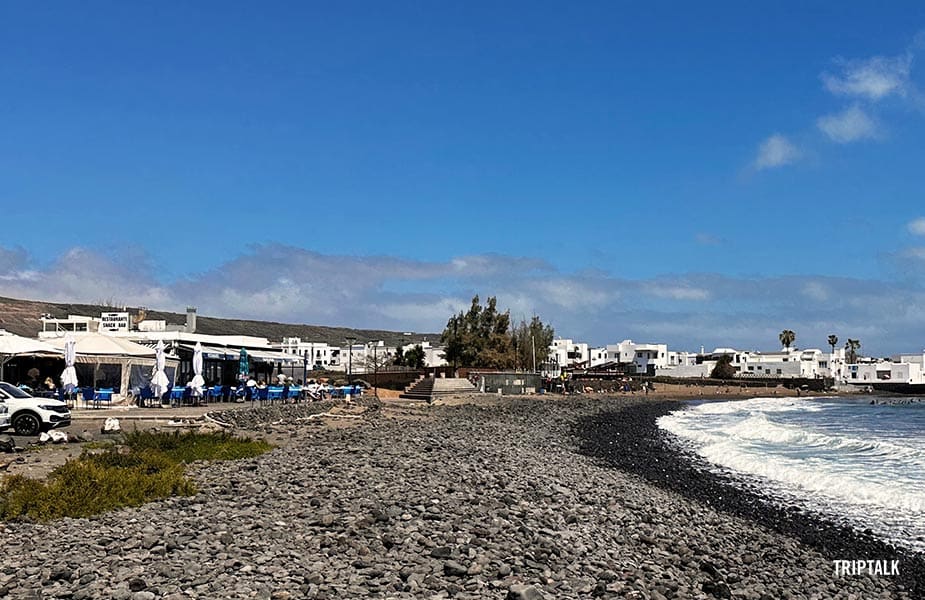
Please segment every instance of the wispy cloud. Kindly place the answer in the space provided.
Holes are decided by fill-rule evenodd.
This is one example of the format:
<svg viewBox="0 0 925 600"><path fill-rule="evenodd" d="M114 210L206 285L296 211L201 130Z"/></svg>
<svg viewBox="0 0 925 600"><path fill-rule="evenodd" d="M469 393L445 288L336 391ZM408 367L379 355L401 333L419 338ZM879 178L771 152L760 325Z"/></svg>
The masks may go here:
<svg viewBox="0 0 925 600"><path fill-rule="evenodd" d="M11 280L17 277L26 276L29 258L27 251L22 248L6 248L0 247L0 282L4 279Z"/></svg>
<svg viewBox="0 0 925 600"><path fill-rule="evenodd" d="M700 245L707 246L720 246L723 242L722 238L716 236L712 234L703 232L700 232L695 235L695 242Z"/></svg>
<svg viewBox="0 0 925 600"><path fill-rule="evenodd" d="M839 73L822 73L821 78L826 88L834 94L861 98L872 101L878 101L892 95L905 96L909 91L912 54L905 54L900 56L890 57L877 56L859 60L838 60Z"/></svg>
<svg viewBox="0 0 925 600"><path fill-rule="evenodd" d="M757 155L752 164L756 170L764 170L779 167L793 163L800 158L801 154L800 150L784 136L780 134L773 134L762 142L759 146Z"/></svg>
<svg viewBox="0 0 925 600"><path fill-rule="evenodd" d="M195 304L203 315L357 327L440 332L451 314L466 307L474 294L497 296L500 307L509 308L515 320L535 313L554 325L560 335L599 344L630 338L640 341L661 341L680 349L723 346L762 349L775 347L781 327L796 330L800 347L823 347L828 333L861 338L865 349L882 353L917 349L925 337L925 315L917 308L925 304L925 293L917 284L814 276L747 278L702 274L688 274L629 280L600 271L563 272L541 261L498 255L478 255L439 261L417 261L388 256L366 257L327 255L282 245L260 245L204 273L191 274L174 281L160 280L150 261L137 256L130 265L84 248L73 248L43 266L21 251L0 250L0 296L68 302L95 302L99 300L178 311ZM925 248L906 248L898 258L920 265L925 264ZM458 272L460 261L480 266Z"/></svg>
<svg viewBox="0 0 925 600"><path fill-rule="evenodd" d="M817 127L830 139L838 143L847 143L865 139L877 138L879 135L877 123L870 117L856 104L840 112L822 117L817 120Z"/></svg>
<svg viewBox="0 0 925 600"><path fill-rule="evenodd" d="M907 229L912 233L916 235L925 235L925 217L920 217L915 219L907 224Z"/></svg>
<svg viewBox="0 0 925 600"><path fill-rule="evenodd" d="M884 138L883 129L879 120L872 115L875 105L881 114L890 109L886 99L896 99L905 107L925 109L925 96L913 83L912 70L915 56L925 44L925 35L919 34L901 55L893 56L878 56L856 59L837 58L834 62L834 69L821 73L820 78L825 89L835 96L851 99L851 104L837 112L823 115L816 119L816 128L830 141L840 144L846 144L863 140ZM755 170L764 170L791 164L801 157L801 150L781 134L775 134L763 141L751 166Z"/></svg>
<svg viewBox="0 0 925 600"><path fill-rule="evenodd" d="M897 254L900 258L918 261L925 263L925 247L909 247L902 250Z"/></svg>
<svg viewBox="0 0 925 600"><path fill-rule="evenodd" d="M704 301L710 299L710 294L709 290L682 282L654 282L645 286L646 293L650 294L659 298L681 301Z"/></svg>
<svg viewBox="0 0 925 600"><path fill-rule="evenodd" d="M808 299L818 302L827 302L830 298L830 293L827 287L822 283L818 281L808 281L803 287L801 291Z"/></svg>

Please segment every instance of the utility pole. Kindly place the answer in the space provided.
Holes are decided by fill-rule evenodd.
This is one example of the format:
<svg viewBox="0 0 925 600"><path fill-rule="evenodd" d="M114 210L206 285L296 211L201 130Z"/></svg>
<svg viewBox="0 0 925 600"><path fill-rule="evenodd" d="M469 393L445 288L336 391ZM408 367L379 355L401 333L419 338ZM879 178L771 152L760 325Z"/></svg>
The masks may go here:
<svg viewBox="0 0 925 600"><path fill-rule="evenodd" d="M357 338L353 337L345 337L348 344L348 359L347 380L347 384L350 385L352 378L352 352L353 344Z"/></svg>
<svg viewBox="0 0 925 600"><path fill-rule="evenodd" d="M453 323L453 343L454 347L453 358L453 378L457 377L457 357L459 352L458 337L458 321L454 316Z"/></svg>
<svg viewBox="0 0 925 600"><path fill-rule="evenodd" d="M532 356L533 368L533 372L535 375L536 371L536 360L535 341L535 337L532 333L531 336Z"/></svg>
<svg viewBox="0 0 925 600"><path fill-rule="evenodd" d="M375 342L373 347L374 353L374 396L378 401L378 369L377 350L378 342Z"/></svg>

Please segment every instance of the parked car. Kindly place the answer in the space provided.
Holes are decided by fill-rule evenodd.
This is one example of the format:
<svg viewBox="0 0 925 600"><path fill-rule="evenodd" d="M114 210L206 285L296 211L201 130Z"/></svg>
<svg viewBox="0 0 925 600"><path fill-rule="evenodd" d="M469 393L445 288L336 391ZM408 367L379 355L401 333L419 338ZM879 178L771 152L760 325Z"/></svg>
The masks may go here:
<svg viewBox="0 0 925 600"><path fill-rule="evenodd" d="M44 398L37 398L10 383L0 382L0 401L6 408L8 412L8 420L5 424L0 417L0 431L12 427L16 434L28 436L37 435L41 432L56 428L69 426L71 422L71 415L66 403L56 399Z"/></svg>
<svg viewBox="0 0 925 600"><path fill-rule="evenodd" d="M0 402L0 431L4 431L5 429L9 428L10 424L10 420L8 408L4 403Z"/></svg>

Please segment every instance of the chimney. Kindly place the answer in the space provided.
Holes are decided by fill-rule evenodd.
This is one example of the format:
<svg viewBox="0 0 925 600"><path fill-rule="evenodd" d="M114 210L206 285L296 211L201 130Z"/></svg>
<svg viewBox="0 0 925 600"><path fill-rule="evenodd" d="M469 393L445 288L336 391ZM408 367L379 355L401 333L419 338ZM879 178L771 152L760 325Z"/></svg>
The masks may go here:
<svg viewBox="0 0 925 600"><path fill-rule="evenodd" d="M186 332L191 333L196 333L196 307L187 307Z"/></svg>

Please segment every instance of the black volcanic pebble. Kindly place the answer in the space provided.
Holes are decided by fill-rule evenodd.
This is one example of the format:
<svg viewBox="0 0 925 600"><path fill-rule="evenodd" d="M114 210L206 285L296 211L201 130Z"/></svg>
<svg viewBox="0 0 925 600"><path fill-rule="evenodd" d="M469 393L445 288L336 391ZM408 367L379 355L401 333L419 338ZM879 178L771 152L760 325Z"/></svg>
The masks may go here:
<svg viewBox="0 0 925 600"><path fill-rule="evenodd" d="M676 402L638 403L612 412L605 411L579 419L572 432L579 439L582 451L625 471L638 475L655 484L703 503L715 509L746 518L797 540L837 560L861 559L900 560L900 576L896 579L916 597L925 597L925 557L879 539L869 530L859 531L804 511L797 507L780 505L750 490L743 489L732 479L700 467L698 460L671 443L666 433L659 429L656 422L659 417L681 408ZM755 561L754 555L750 555L748 565Z"/></svg>

